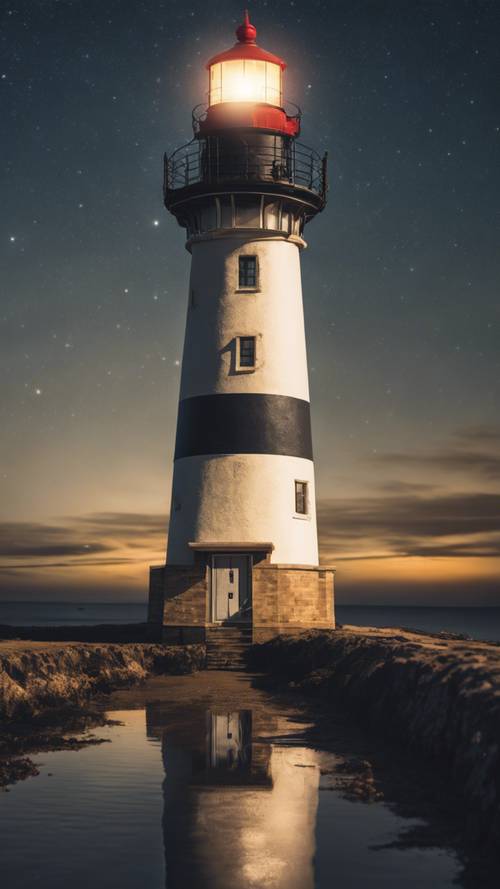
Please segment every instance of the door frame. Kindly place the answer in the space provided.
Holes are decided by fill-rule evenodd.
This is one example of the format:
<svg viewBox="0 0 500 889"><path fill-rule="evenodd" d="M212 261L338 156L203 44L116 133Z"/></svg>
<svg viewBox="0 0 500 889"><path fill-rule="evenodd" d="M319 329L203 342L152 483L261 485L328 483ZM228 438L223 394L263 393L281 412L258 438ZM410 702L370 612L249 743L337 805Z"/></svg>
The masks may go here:
<svg viewBox="0 0 500 889"><path fill-rule="evenodd" d="M220 551L211 553L210 558L210 617L211 623L219 625L229 624L252 623L252 571L253 561L252 554L247 552L233 551L227 552ZM228 558L235 557L241 557L246 560L247 568L247 598L250 602L250 606L248 614L248 619L217 620L215 616L216 612L216 601L215 564L216 557L224 557Z"/></svg>

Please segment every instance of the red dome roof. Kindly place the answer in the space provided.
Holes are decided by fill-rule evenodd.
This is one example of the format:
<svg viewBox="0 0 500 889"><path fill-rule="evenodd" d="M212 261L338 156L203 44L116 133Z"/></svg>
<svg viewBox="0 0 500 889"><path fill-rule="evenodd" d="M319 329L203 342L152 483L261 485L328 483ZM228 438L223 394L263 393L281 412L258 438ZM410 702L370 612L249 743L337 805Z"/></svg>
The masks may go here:
<svg viewBox="0 0 500 889"><path fill-rule="evenodd" d="M207 63L206 67L210 68L213 64L231 60L244 59L266 61L280 66L282 70L287 66L284 60L277 56L262 49L256 44L255 40L257 33L256 28L250 23L248 13L245 9L244 21L237 29L236 34L238 41L233 47L214 56Z"/></svg>

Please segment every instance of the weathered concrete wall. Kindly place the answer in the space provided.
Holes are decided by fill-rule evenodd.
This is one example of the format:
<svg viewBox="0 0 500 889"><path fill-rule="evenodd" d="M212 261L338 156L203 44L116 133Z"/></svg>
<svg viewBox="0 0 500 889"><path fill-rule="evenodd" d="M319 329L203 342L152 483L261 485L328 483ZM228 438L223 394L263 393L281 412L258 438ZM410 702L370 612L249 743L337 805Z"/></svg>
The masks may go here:
<svg viewBox="0 0 500 889"><path fill-rule="evenodd" d="M205 667L205 646L188 646L180 647L151 644L98 644L31 642L0 642L0 720L29 718L47 710L82 705L97 693L106 692L144 680L149 674L176 673L189 673Z"/></svg>
<svg viewBox="0 0 500 889"><path fill-rule="evenodd" d="M500 841L500 645L444 638L401 630L345 627L333 632L312 632L296 636L283 636L252 649L251 664L254 668L282 675L304 687L317 688L334 702L340 699L356 711L376 729L440 760L462 790L467 810L467 833L477 840L493 846Z"/></svg>
<svg viewBox="0 0 500 889"><path fill-rule="evenodd" d="M188 547L188 541L234 541L252 543L256 541L272 541L275 547L271 561L315 565L318 561L314 484L314 465L312 461L301 457L276 454L231 454L212 456L189 456L175 461L171 522L175 522L175 539L169 546L169 564L191 564L194 559L193 551ZM309 515L304 519L295 514L295 480L307 481L309 488Z"/></svg>
<svg viewBox="0 0 500 889"><path fill-rule="evenodd" d="M299 253L304 241L271 231L225 231L224 236L210 232L192 242L192 264L181 379L180 400L217 395L237 397L241 395L278 396L309 402L309 392ZM182 565L191 564L195 559L188 542L219 541L237 542L273 541L272 561L313 565L318 564L314 468L312 460L291 450L282 452L271 437L264 452L252 453L229 447L224 453L207 450L176 458L174 466L167 563ZM258 281L255 288L240 288L238 270L241 254L256 256L258 266ZM239 368L237 358L237 339L241 336L255 336L256 362L253 368ZM309 514L305 522L295 514L295 480L308 482ZM258 424L264 423L264 417L259 415ZM217 422L212 410L212 423Z"/></svg>

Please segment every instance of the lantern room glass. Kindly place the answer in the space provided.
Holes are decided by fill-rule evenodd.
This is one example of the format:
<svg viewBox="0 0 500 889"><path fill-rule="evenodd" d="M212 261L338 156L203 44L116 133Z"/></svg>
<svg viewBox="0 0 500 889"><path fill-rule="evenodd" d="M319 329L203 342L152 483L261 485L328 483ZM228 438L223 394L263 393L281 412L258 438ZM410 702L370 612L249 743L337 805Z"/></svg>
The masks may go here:
<svg viewBox="0 0 500 889"><path fill-rule="evenodd" d="M233 59L210 65L210 81L209 102L210 106L227 102L246 102L261 103L281 107L282 103L281 76L281 70L280 65L266 61L250 59Z"/></svg>

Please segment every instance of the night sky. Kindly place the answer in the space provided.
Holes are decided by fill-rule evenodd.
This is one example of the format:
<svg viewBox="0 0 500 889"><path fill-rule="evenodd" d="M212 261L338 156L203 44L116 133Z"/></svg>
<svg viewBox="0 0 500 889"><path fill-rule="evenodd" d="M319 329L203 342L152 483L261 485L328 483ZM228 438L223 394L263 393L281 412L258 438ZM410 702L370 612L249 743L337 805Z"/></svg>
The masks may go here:
<svg viewBox="0 0 500 889"><path fill-rule="evenodd" d="M286 95L304 109L302 141L330 154L330 188L328 208L305 231L310 248L303 253L303 281L309 360L322 560L337 564L337 601L416 604L499 604L500 531L499 318L498 280L500 183L499 10L494 0L346 0L260 3L249 6L261 46L287 59ZM0 598L139 600L147 597L148 566L164 559L189 264L183 232L162 206L162 155L191 139L191 108L206 97L206 59L231 45L243 10L235 2L132 2L128 0L4 0L1 33L2 168L0 354Z"/></svg>

